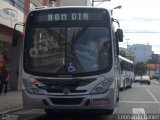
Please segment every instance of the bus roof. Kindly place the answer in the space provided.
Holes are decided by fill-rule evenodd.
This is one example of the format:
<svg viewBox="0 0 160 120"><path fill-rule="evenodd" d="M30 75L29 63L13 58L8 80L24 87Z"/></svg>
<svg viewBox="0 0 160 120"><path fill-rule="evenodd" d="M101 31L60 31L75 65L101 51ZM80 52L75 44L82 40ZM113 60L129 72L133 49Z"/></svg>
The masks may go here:
<svg viewBox="0 0 160 120"><path fill-rule="evenodd" d="M103 9L108 11L109 13L110 10L105 8L99 7L85 6L66 6L54 7L41 6L37 7L30 12L35 11L47 10L56 9L61 9L74 8L78 8L76 9L80 8L84 8L97 9Z"/></svg>

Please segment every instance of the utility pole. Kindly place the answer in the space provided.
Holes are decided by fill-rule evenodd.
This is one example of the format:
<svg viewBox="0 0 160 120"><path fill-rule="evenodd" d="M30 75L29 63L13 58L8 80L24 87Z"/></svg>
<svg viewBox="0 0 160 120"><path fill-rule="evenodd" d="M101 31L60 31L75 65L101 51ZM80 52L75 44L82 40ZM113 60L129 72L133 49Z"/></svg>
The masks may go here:
<svg viewBox="0 0 160 120"><path fill-rule="evenodd" d="M128 47L128 40L131 40L128 38L124 40L127 40L127 49Z"/></svg>

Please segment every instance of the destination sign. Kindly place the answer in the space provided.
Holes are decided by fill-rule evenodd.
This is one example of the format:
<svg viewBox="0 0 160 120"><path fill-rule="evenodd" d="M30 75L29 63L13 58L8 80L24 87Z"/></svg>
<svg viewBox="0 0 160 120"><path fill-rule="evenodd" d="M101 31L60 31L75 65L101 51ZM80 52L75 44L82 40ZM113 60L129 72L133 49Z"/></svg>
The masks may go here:
<svg viewBox="0 0 160 120"><path fill-rule="evenodd" d="M89 14L87 13L69 13L71 14L63 13L58 13L60 14L57 13L55 14L48 14L48 21L68 21L66 20L75 21L81 21L81 20L85 21L89 20Z"/></svg>
<svg viewBox="0 0 160 120"><path fill-rule="evenodd" d="M82 22L89 21L106 21L106 23L109 19L109 13L105 10L99 10L95 9L95 10L93 9L91 10L81 9L82 10L76 9L71 10L67 9L63 10L65 9L61 10L52 10L40 11L36 11L32 13L29 15L30 21L31 23L48 22L61 22L65 21L68 22L72 21L74 22L78 21Z"/></svg>

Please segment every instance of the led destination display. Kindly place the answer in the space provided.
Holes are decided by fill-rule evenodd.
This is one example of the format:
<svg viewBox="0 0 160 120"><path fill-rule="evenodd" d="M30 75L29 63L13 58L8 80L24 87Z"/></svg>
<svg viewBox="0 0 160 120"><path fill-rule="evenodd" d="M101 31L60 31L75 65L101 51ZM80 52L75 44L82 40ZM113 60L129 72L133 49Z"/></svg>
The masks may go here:
<svg viewBox="0 0 160 120"><path fill-rule="evenodd" d="M48 14L48 21L67 21L68 20L73 21L77 21L82 20L84 21L87 20L85 21L89 20L89 14L87 13L69 13L71 14L63 13L57 14L59 13L55 14Z"/></svg>
<svg viewBox="0 0 160 120"><path fill-rule="evenodd" d="M87 10L82 9L84 10L78 9L74 9L68 10L68 11L64 9L60 11L59 12L56 8L56 10L52 9L54 10L46 11L48 12L44 11L34 11L34 12L30 14L30 18L32 22L32 23L39 22L37 23L46 22L64 22L62 21L69 22L78 22L95 21L100 21L107 22L109 19L109 13L105 10L103 9L102 11L101 9L99 10L92 11L85 9Z"/></svg>

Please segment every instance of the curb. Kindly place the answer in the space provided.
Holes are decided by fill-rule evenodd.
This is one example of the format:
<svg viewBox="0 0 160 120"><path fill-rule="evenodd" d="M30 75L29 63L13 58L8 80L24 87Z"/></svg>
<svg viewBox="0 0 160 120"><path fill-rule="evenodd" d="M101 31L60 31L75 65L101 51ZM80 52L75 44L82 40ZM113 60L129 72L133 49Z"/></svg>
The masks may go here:
<svg viewBox="0 0 160 120"><path fill-rule="evenodd" d="M17 108L9 110L8 110L1 112L0 111L0 115L5 114L12 112L14 112L19 111L23 109L23 107L17 107Z"/></svg>

